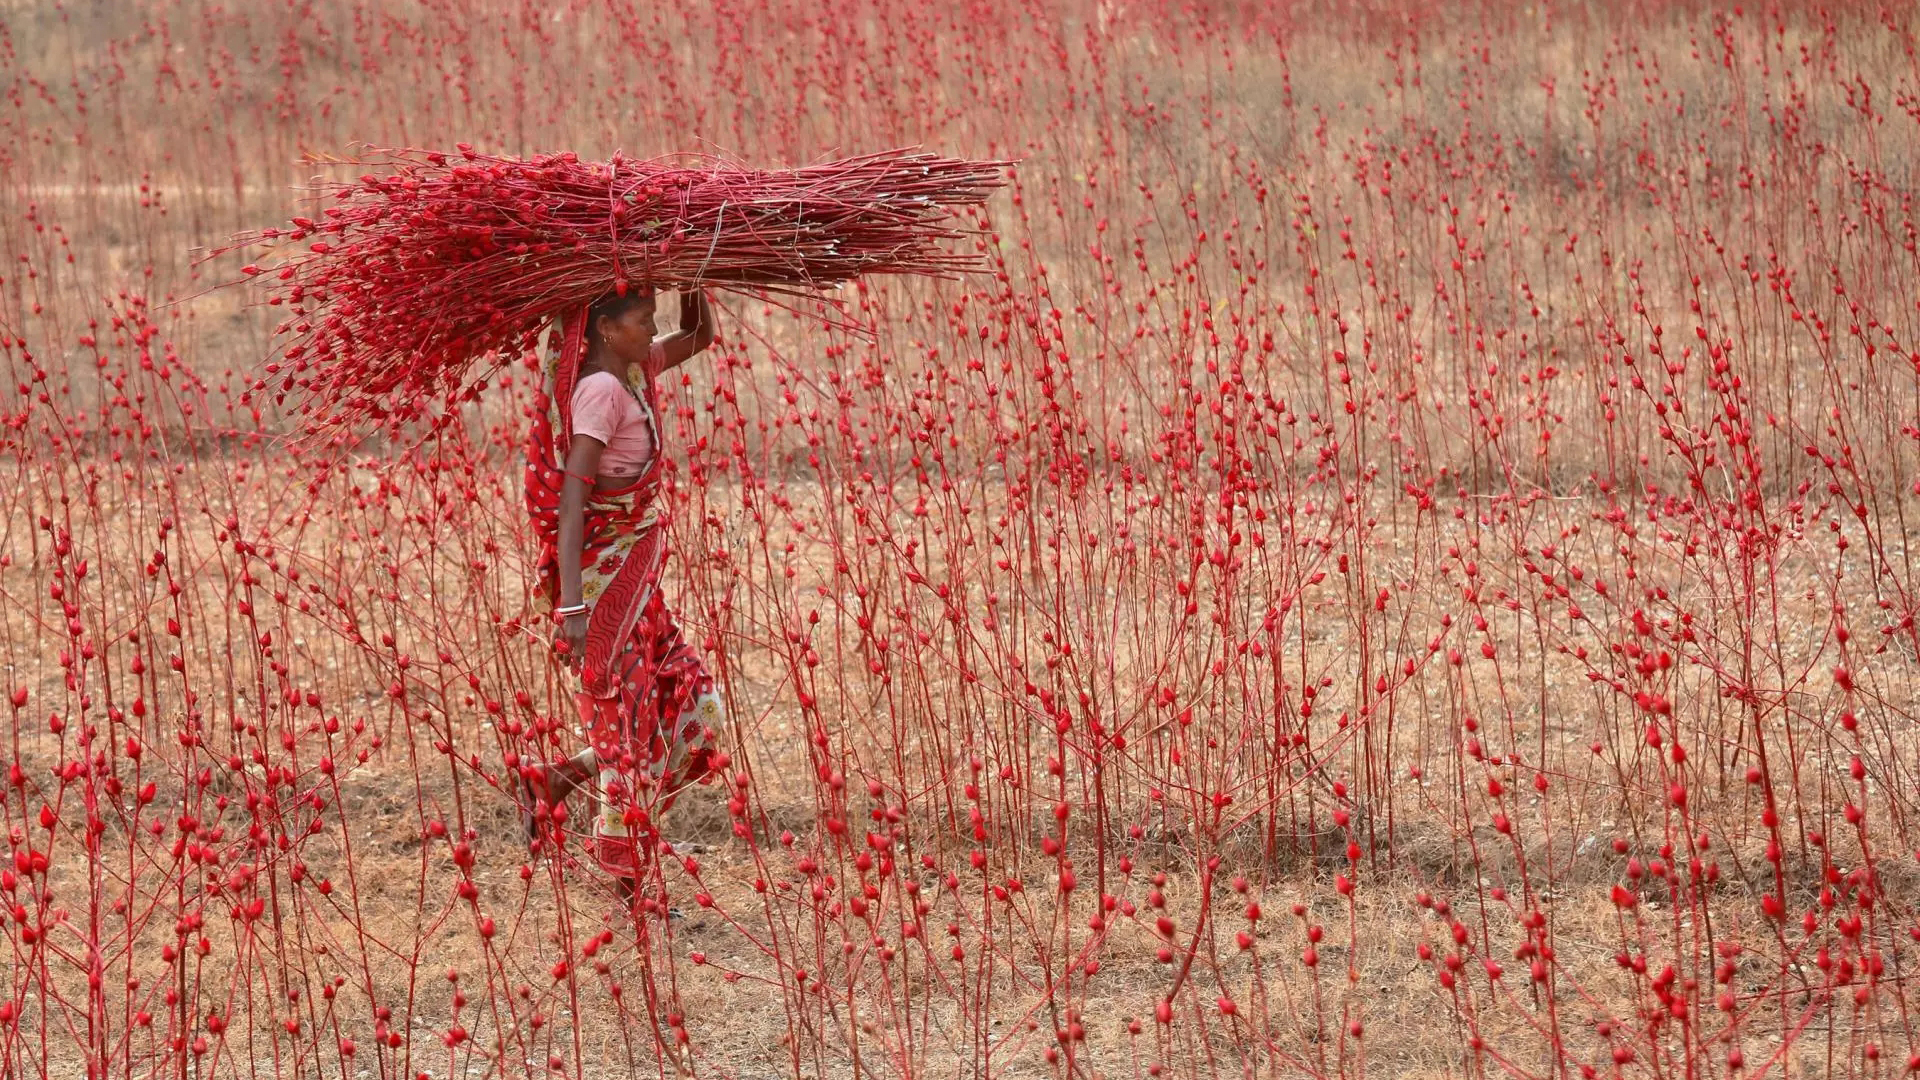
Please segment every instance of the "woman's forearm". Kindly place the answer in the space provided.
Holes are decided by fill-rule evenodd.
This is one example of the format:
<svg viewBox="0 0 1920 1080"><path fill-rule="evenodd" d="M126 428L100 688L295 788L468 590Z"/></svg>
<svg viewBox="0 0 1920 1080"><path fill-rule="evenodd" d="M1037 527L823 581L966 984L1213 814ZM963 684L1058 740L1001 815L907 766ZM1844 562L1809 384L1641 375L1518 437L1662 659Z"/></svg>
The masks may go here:
<svg viewBox="0 0 1920 1080"><path fill-rule="evenodd" d="M569 492L563 492L559 515L557 548L559 559L560 591L559 607L577 606L582 602L581 567L583 545L584 515L583 500L578 497L568 498ZM568 478L567 484L570 489L579 482Z"/></svg>
<svg viewBox="0 0 1920 1080"><path fill-rule="evenodd" d="M716 328L710 300L704 291L697 295L695 337L695 352L703 351L714 342Z"/></svg>
<svg viewBox="0 0 1920 1080"><path fill-rule="evenodd" d="M681 333L689 339L693 353L704 351L714 340L714 321L710 301L705 291L683 295L681 305Z"/></svg>
<svg viewBox="0 0 1920 1080"><path fill-rule="evenodd" d="M704 293L692 293L682 297L680 327L674 331L655 339L653 352L649 361L648 374L650 378L676 367L710 346L715 339L715 322L710 303Z"/></svg>
<svg viewBox="0 0 1920 1080"><path fill-rule="evenodd" d="M576 606L582 603L581 566L584 541L584 510L589 494L588 486L597 474L603 446L597 439L575 434L569 445L559 505L557 542L560 574L560 606Z"/></svg>

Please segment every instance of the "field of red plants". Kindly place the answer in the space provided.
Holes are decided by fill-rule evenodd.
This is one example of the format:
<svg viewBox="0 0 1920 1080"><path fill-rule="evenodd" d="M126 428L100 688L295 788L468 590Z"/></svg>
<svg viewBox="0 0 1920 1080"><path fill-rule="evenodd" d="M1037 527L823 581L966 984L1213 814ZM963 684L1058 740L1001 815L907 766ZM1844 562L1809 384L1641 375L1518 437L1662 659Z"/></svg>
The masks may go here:
<svg viewBox="0 0 1920 1080"><path fill-rule="evenodd" d="M1920 1062L1920 402L1920 73L1914 12L1901 5L1295 2L598 0L63 1L0 12L0 688L10 709L0 801L0 1076L29 1078L936 1077L1900 1077ZM303 439L275 383L277 310L217 248L235 234L325 212L317 193L363 145L457 150L712 155L780 167L902 146L1011 162L1003 190L960 222L991 272L956 279L867 278L808 301L719 291L720 344L660 386L674 464L667 597L723 687L731 718L720 777L681 796L667 825L679 848L634 910L574 840L531 854L521 832L516 769L578 750L570 689L535 597L519 457L536 368L517 356L467 408L409 429Z"/></svg>

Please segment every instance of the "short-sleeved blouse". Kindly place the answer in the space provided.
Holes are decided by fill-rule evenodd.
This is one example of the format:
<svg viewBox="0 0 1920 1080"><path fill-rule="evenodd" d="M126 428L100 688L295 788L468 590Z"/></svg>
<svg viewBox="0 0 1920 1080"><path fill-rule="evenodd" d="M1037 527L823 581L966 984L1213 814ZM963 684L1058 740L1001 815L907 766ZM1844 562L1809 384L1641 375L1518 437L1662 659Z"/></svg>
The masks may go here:
<svg viewBox="0 0 1920 1080"><path fill-rule="evenodd" d="M658 445L657 425L651 409L615 375L602 371L594 371L581 378L575 386L572 401L572 429L574 434L591 437L605 446L598 470L601 475L625 477L641 475L650 463Z"/></svg>

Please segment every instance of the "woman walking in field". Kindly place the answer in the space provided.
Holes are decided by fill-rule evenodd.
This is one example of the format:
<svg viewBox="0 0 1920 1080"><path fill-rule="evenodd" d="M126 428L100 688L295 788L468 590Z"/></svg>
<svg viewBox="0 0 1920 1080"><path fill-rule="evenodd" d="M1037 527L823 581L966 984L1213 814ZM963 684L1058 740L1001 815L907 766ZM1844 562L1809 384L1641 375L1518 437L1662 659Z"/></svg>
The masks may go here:
<svg viewBox="0 0 1920 1080"><path fill-rule="evenodd" d="M537 841L541 821L564 824L566 796L591 778L597 797L588 847L627 898L660 839L658 821L680 789L703 778L714 763L722 709L711 677L663 604L659 587L665 547L657 495L665 462L654 396L653 378L706 349L714 339L712 306L702 293L682 293L679 331L655 338L653 291L642 288L616 291L558 322L557 342L550 343L547 391L536 401L529 442L527 498L541 547L538 569L543 594L556 620L554 647L581 679L576 702L589 745L569 760L529 770L529 838Z"/></svg>

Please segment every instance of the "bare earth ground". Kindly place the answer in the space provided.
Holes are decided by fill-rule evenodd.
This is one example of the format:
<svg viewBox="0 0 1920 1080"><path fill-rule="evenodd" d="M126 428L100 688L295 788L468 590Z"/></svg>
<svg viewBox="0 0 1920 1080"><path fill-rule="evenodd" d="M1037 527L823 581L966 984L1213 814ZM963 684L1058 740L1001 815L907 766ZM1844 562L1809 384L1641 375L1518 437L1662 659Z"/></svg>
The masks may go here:
<svg viewBox="0 0 1920 1080"><path fill-rule="evenodd" d="M1397 729L1376 750L1402 764L1346 829L1327 820L1324 795L1302 799L1320 813L1265 845L1251 826L1201 842L1190 818L1119 799L1117 816L1141 813L1153 829L1133 839L1116 822L1105 838L1079 831L1067 852L1084 868L1105 863L1107 890L1144 908L1148 874L1165 873L1166 913L1185 928L1201 917L1199 849L1222 853L1209 900L1221 911L1237 904L1229 878L1248 874L1266 911L1251 950L1236 950L1225 915L1202 927L1222 961L1203 975L1224 994L1268 1009L1264 1040L1313 1069L1336 1069L1355 1045L1327 1046L1322 1033L1364 1016L1366 1069L1382 1075L1454 1075L1466 1067L1463 1022L1414 951L1444 939L1445 922L1410 901L1420 891L1451 897L1463 922L1490 925L1495 957L1518 941L1493 886L1528 892L1553 922L1562 991L1548 998L1511 984L1494 992L1539 1016L1551 1002L1570 1026L1587 1029L1633 987L1615 961L1624 929L1608 891L1623 877L1615 836L1644 858L1661 833L1660 806L1633 778L1635 750L1587 751L1619 723L1579 668L1547 677L1539 700L1514 706L1514 749L1522 759L1554 762L1552 816L1513 767L1486 769L1529 797L1508 805L1517 825L1511 840L1480 820L1468 835L1457 828L1461 775L1406 776L1404 763L1461 761L1431 740L1459 737L1418 721L1451 692L1443 679L1406 686ZM845 1075L858 1056L895 1055L880 1071L951 1073L968 1060L990 1060L997 1075L1046 1075L1038 1055L1062 1020L1046 1007L1042 983L1059 959L1021 953L1032 928L1055 925L1048 861L1033 861L1039 819L1013 824L993 864L1034 887L1014 900L1024 919L985 927L980 897L943 896L941 877L966 846L926 798L907 810L919 850L937 854L938 869L903 874L936 900L928 925L937 929L947 909L973 916L968 944L990 943L992 968L969 988L978 1011L967 1015L941 976L965 968L931 952L881 985L853 969L877 963L863 942L853 958L832 955L844 932L795 899L795 858L774 839L784 830L817 838L817 807L791 674L744 618L725 652L736 737L754 778L756 846L733 836L719 787L695 788L673 812L670 835L703 848L698 887L676 868L666 882L685 917L651 929L653 979L670 981L698 1068L734 1075ZM454 758L477 755L478 768L432 767L442 729L390 727L384 746L318 785L333 791L327 829L299 850L307 875L335 883L330 898L295 889L274 899L286 929L243 948L224 921L211 921L212 956L246 956L250 971L229 985L259 991L295 973L310 990L331 971L360 972L339 994L362 1004L330 1020L365 1047L374 1041L365 1003L411 1001L406 1023L435 1038L461 1020L479 1047L493 1039L495 1016L451 1013L444 970L485 971L492 988L539 987L518 1006L550 1017L540 1030L516 1024L517 1050L537 1064L553 1043L591 1075L619 1075L653 1056L640 1011L608 994L647 983L629 924L561 996L549 970L563 932L576 942L618 922L608 881L570 859L527 861L514 802L498 787L500 738L488 720L453 719ZM1150 1012L1169 975L1145 914L1120 923L1095 950L1102 966L1074 1005L1088 1032L1080 1060L1106 1074L1205 1046L1156 1043ZM1695 826L1716 836L1722 879L1705 902L1666 911L1652 899L1637 913L1651 922L1752 924L1757 894L1772 887L1739 754L1724 748L1696 782ZM313 631L293 641L311 670L344 670L313 683L324 700L377 717L385 690L352 672L354 651ZM501 929L484 949L474 918L450 900L459 875L445 840L422 845L423 820L463 821L475 833L471 880ZM1736 989L1752 998L1776 996L1789 1012L1813 1002L1818 981L1773 980L1775 961L1749 930ZM1353 664L1337 595L1310 600L1301 620L1321 671ZM1910 658L1894 652L1862 667L1859 678L1885 673L1886 739L1912 746ZM1777 599L1787 624L1827 607L1789 550ZM832 1004L798 1001L794 969L809 962L843 981ZM1911 910L1919 883L1906 861L1887 861L1881 887L1891 910ZM1525 623L1493 623L1492 640L1522 665L1564 661L1535 654ZM1846 768L1835 746L1806 746L1799 782L1824 785ZM1803 850L1787 859L1793 911L1812 904L1819 870ZM49 876L51 897L84 891L88 862L68 847ZM831 578L829 550L796 548L796 596ZM17 650L10 674L43 694L57 693L57 668ZM1300 966L1305 921L1286 915L1296 902L1329 928L1313 973ZM32 772L57 760L56 738L23 731L20 759ZM481 1057L441 1052L433 1075L480 1076L499 1070ZM1782 664L1811 671L1824 645L1790 636L1777 643ZM104 846L134 843L143 856L112 860L110 879L155 857L151 843L112 826ZM177 906L162 895L137 939L162 942ZM1779 1045L1780 1029L1758 1014L1744 1034L1751 1055ZM1525 1035L1512 1016L1486 1003L1485 1039ZM1432 625L1447 596L1411 596L1415 625ZM322 525L301 539L305 551L334 552L344 539ZM922 732L890 746L855 745L858 756L923 751ZM1816 1072L1825 1037L1802 1030L1797 1051ZM1510 580L1520 568L1489 557L1479 565L1483 580ZM38 633L16 606L9 634L17 649ZM1342 871L1359 883L1351 910L1330 886ZM225 775L208 792L239 799L250 786ZM1351 835L1367 845L1356 874L1341 851ZM180 798L178 778L161 772L161 807ZM784 494L802 507L819 492L796 482ZM1238 1072L1235 1046L1219 1042L1220 1067ZM267 1039L281 1021L264 1008L256 1032ZM1559 520L1582 518L1585 506L1561 503ZM1114 868L1122 851L1135 865L1127 881ZM770 877L779 885L767 901L753 883ZM1675 575L1675 589L1713 589ZM1144 1035L1129 1036L1128 1020L1147 1020ZM782 966L763 950L781 941ZM822 700L823 712L859 705ZM771 530L777 548L795 534ZM227 1053L247 1053L229 1033ZM1149 759L1152 736L1133 749Z"/></svg>

